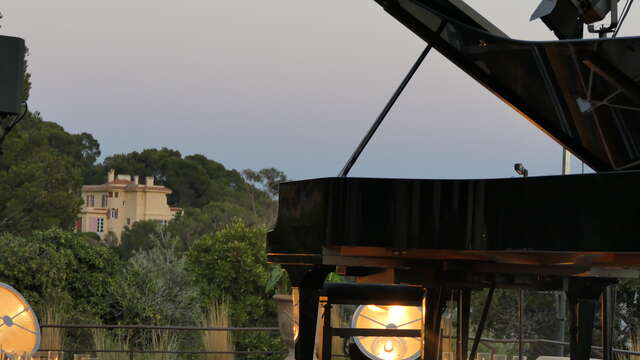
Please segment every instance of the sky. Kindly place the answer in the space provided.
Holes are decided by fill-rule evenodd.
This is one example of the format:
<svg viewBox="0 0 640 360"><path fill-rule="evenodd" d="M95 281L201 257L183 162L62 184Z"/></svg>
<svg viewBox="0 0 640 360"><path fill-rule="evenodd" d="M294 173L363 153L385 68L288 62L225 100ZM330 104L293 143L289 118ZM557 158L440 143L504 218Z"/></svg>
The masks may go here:
<svg viewBox="0 0 640 360"><path fill-rule="evenodd" d="M184 155L200 153L233 169L276 167L295 179L336 176L426 44L381 9L373 0L266 1L250 0L222 1L198 0L117 0L103 1L71 0L3 0L0 34L23 37L29 48L29 67L33 82L29 107L73 133L89 132L99 140L103 156L165 146L179 151ZM432 51L351 172L350 176L408 178L478 178L513 177L513 163L523 162L533 176L561 173L562 148L436 52ZM554 35L540 22L527 21L540 0L466 0L472 6L513 38L532 40L552 40ZM640 32L640 8L634 7L619 35L630 36ZM581 172L580 161L573 160L574 172Z"/></svg>

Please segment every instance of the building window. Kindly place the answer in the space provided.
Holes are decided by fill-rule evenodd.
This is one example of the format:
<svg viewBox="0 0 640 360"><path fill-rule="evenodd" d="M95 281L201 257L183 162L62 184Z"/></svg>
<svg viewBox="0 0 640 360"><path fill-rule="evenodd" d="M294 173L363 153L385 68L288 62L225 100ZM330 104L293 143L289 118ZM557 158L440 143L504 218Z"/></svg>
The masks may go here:
<svg viewBox="0 0 640 360"><path fill-rule="evenodd" d="M97 218L96 229L97 232L100 233L104 232L104 218Z"/></svg>
<svg viewBox="0 0 640 360"><path fill-rule="evenodd" d="M129 218L127 218L127 225L130 225L131 223L131 219Z"/></svg>
<svg viewBox="0 0 640 360"><path fill-rule="evenodd" d="M118 198L119 196L119 192L114 192L115 198Z"/></svg>
<svg viewBox="0 0 640 360"><path fill-rule="evenodd" d="M111 211L111 218L117 219L118 217L118 209L114 208L112 208Z"/></svg>
<svg viewBox="0 0 640 360"><path fill-rule="evenodd" d="M85 203L87 207L94 207L94 195L88 195L87 194Z"/></svg>
<svg viewBox="0 0 640 360"><path fill-rule="evenodd" d="M101 197L101 207L103 208L107 208L108 204L108 198L106 194L102 194Z"/></svg>
<svg viewBox="0 0 640 360"><path fill-rule="evenodd" d="M111 198L113 197L113 192L108 192L108 197Z"/></svg>

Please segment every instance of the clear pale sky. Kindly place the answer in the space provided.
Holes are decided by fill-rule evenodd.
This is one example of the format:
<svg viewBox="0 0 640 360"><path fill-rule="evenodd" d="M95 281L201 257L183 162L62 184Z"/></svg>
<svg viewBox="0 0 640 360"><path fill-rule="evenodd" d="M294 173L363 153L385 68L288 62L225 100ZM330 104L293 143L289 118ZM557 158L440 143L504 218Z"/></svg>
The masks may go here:
<svg viewBox="0 0 640 360"><path fill-rule="evenodd" d="M262 1L158 0L117 0L103 1L71 0L4 0L0 6L2 34L24 37L30 49L29 63L34 83L29 108L41 111L45 119L59 123L71 132L89 132L99 140L104 155L165 146L186 154L201 153L234 169L276 167L295 179L335 176L426 44L385 13L373 0ZM434 51L420 69L350 175L355 176L441 178L512 177L514 162L524 162L532 175L559 174L561 166L561 148ZM473 6L512 37L531 40L554 39L541 22L527 22L539 0L467 0ZM634 7L621 33L624 37L640 33L640 8ZM574 170L580 172L580 163L574 160Z"/></svg>

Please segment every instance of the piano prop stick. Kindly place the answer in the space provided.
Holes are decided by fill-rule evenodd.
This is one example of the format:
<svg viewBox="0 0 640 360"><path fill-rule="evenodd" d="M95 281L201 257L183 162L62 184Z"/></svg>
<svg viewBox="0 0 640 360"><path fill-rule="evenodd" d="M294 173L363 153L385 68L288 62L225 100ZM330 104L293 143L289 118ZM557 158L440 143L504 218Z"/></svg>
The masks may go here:
<svg viewBox="0 0 640 360"><path fill-rule="evenodd" d="M281 183L277 223L268 236L268 260L283 265L290 275L299 312L295 359L312 360L316 347L324 360L330 356L332 336L397 335L392 329L336 329L331 326L329 309L336 304L400 306L402 302L418 302L423 314L420 359L442 360L440 324L446 308L456 313L455 360L474 360L494 288L561 292L567 295L570 312L570 360L590 359L594 317L601 297L604 360L611 360L614 298L612 288L620 278L637 278L640 274L640 244L637 240L637 224L640 211L640 105L640 37L534 42L511 39L460 0L375 0L390 14L432 47L558 143L595 170L595 174L497 179L447 180L348 178L347 174L403 88L398 89L339 176ZM469 322L471 292L490 288L478 331L470 337ZM358 283L347 285L325 284L325 277L334 270L358 279ZM323 325L316 331L321 306L324 310ZM420 58L404 82L404 86L421 63ZM411 297L394 289L410 289ZM520 338L519 358L523 356L523 342ZM371 292L377 286L385 291Z"/></svg>

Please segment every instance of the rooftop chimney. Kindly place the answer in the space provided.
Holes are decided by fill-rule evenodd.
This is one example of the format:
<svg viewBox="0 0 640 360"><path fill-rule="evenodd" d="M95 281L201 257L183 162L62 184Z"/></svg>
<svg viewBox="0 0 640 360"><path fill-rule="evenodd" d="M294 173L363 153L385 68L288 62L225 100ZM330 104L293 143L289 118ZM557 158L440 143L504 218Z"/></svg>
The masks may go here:
<svg viewBox="0 0 640 360"><path fill-rule="evenodd" d="M154 177L152 176L146 176L145 179L145 184L148 186L153 186L154 184Z"/></svg>
<svg viewBox="0 0 640 360"><path fill-rule="evenodd" d="M107 179L107 183L113 183L115 180L115 169L110 169L112 170L109 170Z"/></svg>
<svg viewBox="0 0 640 360"><path fill-rule="evenodd" d="M133 183L135 184L139 184L139 177L138 175L134 175L133 178Z"/></svg>

